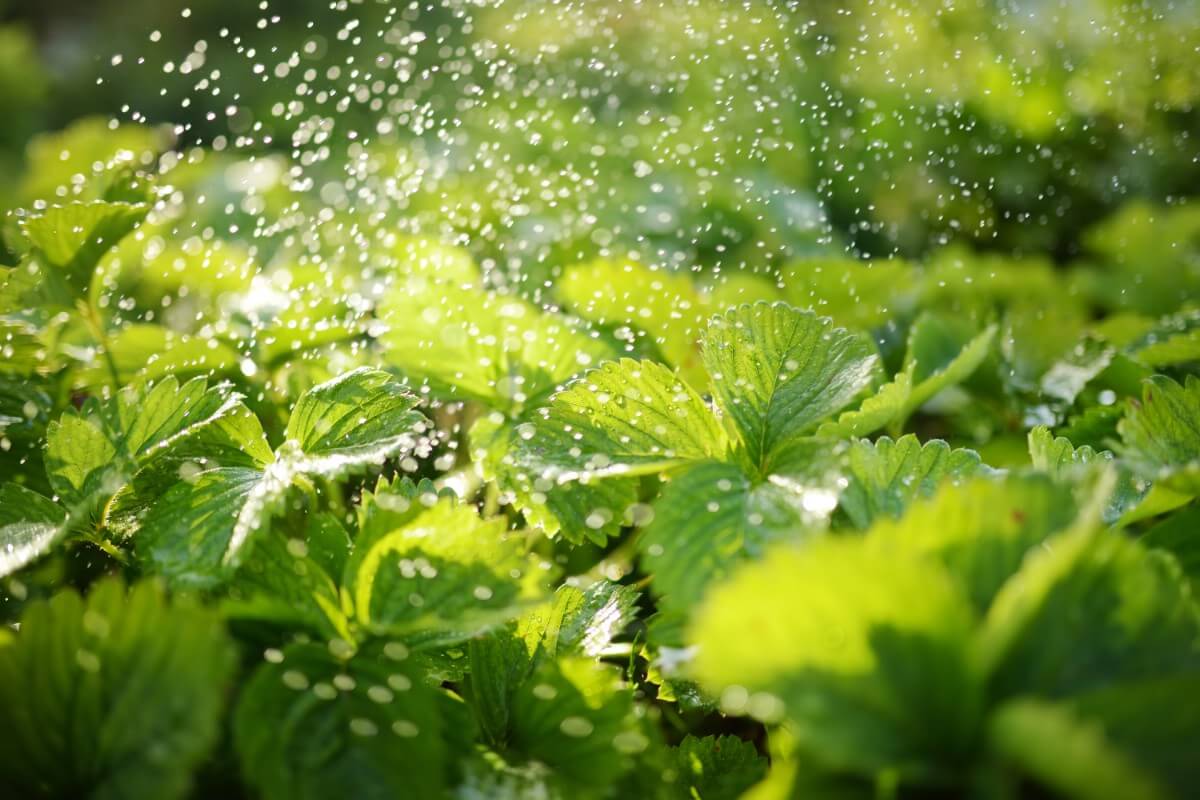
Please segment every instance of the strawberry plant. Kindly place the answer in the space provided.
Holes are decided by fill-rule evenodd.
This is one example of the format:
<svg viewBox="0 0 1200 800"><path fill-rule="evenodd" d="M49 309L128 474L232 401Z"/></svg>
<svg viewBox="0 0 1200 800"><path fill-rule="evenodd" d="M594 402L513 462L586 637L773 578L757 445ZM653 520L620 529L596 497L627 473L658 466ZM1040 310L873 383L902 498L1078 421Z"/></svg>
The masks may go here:
<svg viewBox="0 0 1200 800"><path fill-rule="evenodd" d="M927 176L908 179L914 223L882 175L832 165L839 147L897 166L886 135L889 90L860 70L824 84L853 131L792 120L815 80L782 54L795 44L819 72L848 55L807 41L808 28L867 36L876 16L853 10L802 21L772 4L689 4L688 24L637 3L621 12L693 45L692 79L632 21L608 30L610 11L529 8L514 26L495 9L376 4L348 23L352 2L311 11L340 25L284 27L261 4L263 41L223 29L162 73L194 81L189 92L219 97L223 113L171 128L87 117L33 139L10 165L0 258L0 798L690 798L1044 798L1166 800L1194 795L1200 764L1200 215L1176 193L1121 203L1060 179L1093 149L1126 147L1081 107L1151 136L1180 124L1195 87L1177 74L1149 112L1131 98L1111 104L1055 71L1025 107L995 65L1027 45L999 35L982 56L961 53L980 21L960 9L910 36L964 69L953 88L916 69L946 117L918 140L948 143ZM1051 166L1017 148L1073 120L1093 137ZM1010 182L952 181L953 195L922 195L960 157L964 176L991 165ZM937 229L928 246L898 246L881 259L840 247L910 239ZM1185 180L1192 138L1160 157L1182 174L1145 180L1153 188ZM238 59L252 61L243 96L219 78ZM1096 86L1135 66L1104 50L1119 66L1092 64ZM609 73L595 42L619 29L611 54L624 68ZM273 97L262 56L295 96ZM811 205L829 209L833 228L816 232ZM1029 220L1059 195L1058 222ZM1068 30L1059 46L1086 50Z"/></svg>

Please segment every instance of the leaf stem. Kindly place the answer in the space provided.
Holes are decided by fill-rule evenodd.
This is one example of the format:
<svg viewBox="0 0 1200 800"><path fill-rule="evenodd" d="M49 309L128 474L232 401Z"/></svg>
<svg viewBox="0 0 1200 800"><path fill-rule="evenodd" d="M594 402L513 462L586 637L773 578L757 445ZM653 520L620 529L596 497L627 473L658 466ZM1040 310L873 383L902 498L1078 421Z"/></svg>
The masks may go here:
<svg viewBox="0 0 1200 800"><path fill-rule="evenodd" d="M110 351L108 338L98 311L90 301L84 300L79 303L81 315L93 337L101 349L108 369L114 393L121 388L121 381L119 371Z"/></svg>

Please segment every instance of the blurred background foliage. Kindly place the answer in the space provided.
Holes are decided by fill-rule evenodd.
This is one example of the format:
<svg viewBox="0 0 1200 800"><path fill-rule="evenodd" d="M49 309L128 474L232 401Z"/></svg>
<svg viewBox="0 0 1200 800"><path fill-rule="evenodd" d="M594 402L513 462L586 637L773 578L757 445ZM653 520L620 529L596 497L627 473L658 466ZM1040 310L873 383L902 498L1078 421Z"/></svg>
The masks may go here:
<svg viewBox="0 0 1200 800"><path fill-rule="evenodd" d="M1176 0L911 0L823 2L465 2L420 3L301 0L269 4L239 0L58 0L39 4L8 0L0 29L0 99L8 115L0 137L6 206L20 205L44 192L47 178L21 179L26 152L39 170L39 131L56 131L90 115L172 126L174 141L238 154L285 153L304 172L278 200L285 208L300 190L367 225L382 215L468 242L479 256L537 283L556 265L631 246L651 260L688 267L768 269L812 252L915 257L953 241L1018 257L1038 254L1059 262L1097 258L1127 270L1131 239L1164 242L1160 227L1183 235L1169 255L1195 270L1197 224L1173 211L1200 187L1200 6Z"/></svg>

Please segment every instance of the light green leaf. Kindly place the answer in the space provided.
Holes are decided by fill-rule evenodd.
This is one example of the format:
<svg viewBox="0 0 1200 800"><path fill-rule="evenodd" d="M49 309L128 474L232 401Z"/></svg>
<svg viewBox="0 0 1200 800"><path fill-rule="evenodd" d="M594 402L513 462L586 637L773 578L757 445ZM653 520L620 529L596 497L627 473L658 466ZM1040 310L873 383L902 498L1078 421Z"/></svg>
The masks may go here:
<svg viewBox="0 0 1200 800"><path fill-rule="evenodd" d="M106 581L95 586L85 602L69 590L28 608L14 642L0 649L0 726L5 732L5 746L0 749L0 793L7 797L85 797L109 800L138 797L181 798L188 793L191 773L216 743L226 681L232 670L235 655L217 616L191 605L167 605L155 584L143 583L127 592L119 582Z"/></svg>
<svg viewBox="0 0 1200 800"><path fill-rule="evenodd" d="M922 445L915 435L910 434L897 440L883 437L873 443L863 440L852 443L848 452L848 482L839 504L857 528L865 529L876 519L884 516L899 517L914 500L932 495L943 482L957 482L988 470L974 451L966 449L952 449L942 440L932 440Z"/></svg>
<svg viewBox="0 0 1200 800"><path fill-rule="evenodd" d="M352 593L356 617L367 630L394 635L437 632L447 642L464 639L488 624L514 616L517 602L536 597L542 573L526 555L527 546L521 537L507 535L505 518L481 519L473 508L442 500L410 522L370 543L347 589Z"/></svg>
<svg viewBox="0 0 1200 800"><path fill-rule="evenodd" d="M650 267L634 262L621 262L601 259L569 268L554 287L570 309L584 318L605 326L629 326L648 335L657 350L669 364L679 369L686 379L700 384L705 378L697 345L705 311L702 299L688 275Z"/></svg>
<svg viewBox="0 0 1200 800"><path fill-rule="evenodd" d="M988 613L980 640L980 654L991 675L992 694L1001 698L1030 694L1059 698L1153 676L1200 669L1200 620L1183 578L1174 561L1116 533L1084 531L1066 534L1052 541L1050 547L1033 555L1001 590Z"/></svg>
<svg viewBox="0 0 1200 800"><path fill-rule="evenodd" d="M989 749L999 758L1066 797L1082 800L1150 800L1167 797L1160 786L1123 752L1107 739L1103 726L1098 722L1079 718L1068 706L1031 699L1018 699L1002 706L989 717L987 736Z"/></svg>
<svg viewBox="0 0 1200 800"><path fill-rule="evenodd" d="M800 548L778 548L761 561L745 566L728 582L712 590L691 628L697 649L695 671L704 686L720 696L726 713L748 713L772 722L785 714L801 751L826 768L872 775L887 769L902 777L925 778L950 775L968 750L981 714L982 692L969 658L968 644L972 625L970 604L952 578L938 564L896 547L881 547L863 538L822 539Z"/></svg>
<svg viewBox="0 0 1200 800"><path fill-rule="evenodd" d="M112 494L116 492L124 481L119 477L114 478L111 469L117 454L117 449L98 414L89 414L68 410L61 418L48 426L45 456L47 474L52 487L64 504L77 505L96 493Z"/></svg>
<svg viewBox="0 0 1200 800"><path fill-rule="evenodd" d="M703 338L703 357L716 396L737 430L751 463L765 470L773 455L791 440L806 433L853 401L873 380L879 359L867 341L809 312L800 311L784 303L743 305L711 320Z"/></svg>
<svg viewBox="0 0 1200 800"><path fill-rule="evenodd" d="M65 533L66 513L62 508L49 499L16 484L0 484L0 578L6 577L30 563L49 550L56 541Z"/></svg>
<svg viewBox="0 0 1200 800"><path fill-rule="evenodd" d="M267 800L320 800L340 796L375 800L398 797L441 798L448 782L450 766L446 738L451 721L447 716L452 701L425 685L407 657L407 649L393 642L345 661L337 660L324 645L290 644L277 662L265 662L257 668L242 691L233 719L234 743L247 779Z"/></svg>
<svg viewBox="0 0 1200 800"><path fill-rule="evenodd" d="M961 484L944 486L930 498L915 502L900 519L879 519L867 535L881 545L930 556L942 562L970 599L978 613L985 611L1006 580L1018 570L1029 552L1054 534L1075 522L1076 506L1071 493L1043 476L1010 476L997 478L977 477Z"/></svg>
<svg viewBox="0 0 1200 800"><path fill-rule="evenodd" d="M519 298L486 291L475 286L435 282L422 278L397 285L380 304L379 315L390 328L380 337L390 362L415 380L427 382L436 392L448 397L475 400L512 414L534 403L565 380L611 355L608 345L562 317L549 314Z"/></svg>
<svg viewBox="0 0 1200 800"><path fill-rule="evenodd" d="M912 392L912 371L902 371L891 381L881 386L875 394L865 399L857 409L844 412L834 421L825 422L818 428L817 435L824 438L838 439L864 437L886 426L905 415Z"/></svg>
<svg viewBox="0 0 1200 800"><path fill-rule="evenodd" d="M337 477L365 466L381 466L386 459L416 446L416 435L424 431L425 418L416 408L417 398L398 383L387 372L364 367L346 373L310 389L299 398L288 421L286 438L297 443L305 458L304 471L330 477Z"/></svg>
<svg viewBox="0 0 1200 800"><path fill-rule="evenodd" d="M1116 350L1111 344L1090 334L1076 344L1070 351L1053 363L1040 380L1040 389L1042 393L1067 405L1073 403L1086 386L1106 369L1112 362Z"/></svg>
<svg viewBox="0 0 1200 800"><path fill-rule="evenodd" d="M728 442L716 418L700 396L671 370L654 362L623 359L618 362L608 362L578 378L553 396L548 406L537 411L528 438L522 432L517 461L546 479L556 482L611 476L650 474L685 461L723 456Z"/></svg>
<svg viewBox="0 0 1200 800"><path fill-rule="evenodd" d="M235 371L241 360L240 354L230 346L216 339L197 337L175 332L155 324L139 323L124 326L108 338L106 347L121 383L139 381L152 382L170 377L183 380L189 377L227 375ZM113 379L106 359L91 358L81 369L77 382L81 387L96 391L111 384Z"/></svg>
<svg viewBox="0 0 1200 800"><path fill-rule="evenodd" d="M79 299L86 295L97 265L107 252L142 222L150 209L146 204L119 202L79 202L49 207L43 211L29 212L19 218L21 229L34 249L32 257L42 271L43 279L53 285L52 293L55 297Z"/></svg>
<svg viewBox="0 0 1200 800"><path fill-rule="evenodd" d="M1200 378L1188 375L1183 386L1166 376L1155 375L1145 382L1141 401L1132 400L1118 427L1122 440L1121 455L1145 477L1174 491L1195 496L1200 494Z"/></svg>

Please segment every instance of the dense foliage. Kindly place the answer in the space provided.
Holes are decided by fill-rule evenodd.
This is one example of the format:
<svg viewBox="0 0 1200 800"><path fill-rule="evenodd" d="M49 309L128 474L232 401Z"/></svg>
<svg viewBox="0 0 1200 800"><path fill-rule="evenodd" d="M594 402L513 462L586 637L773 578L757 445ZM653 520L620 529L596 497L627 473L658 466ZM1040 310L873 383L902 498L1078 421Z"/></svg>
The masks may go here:
<svg viewBox="0 0 1200 800"><path fill-rule="evenodd" d="M668 8L643 8L645 30L620 28L611 108L587 90L609 11L488 8L464 30L462 3L395 20L394 5L363 6L362 27L442 43L404 67L471 63L502 64L470 93L436 69L405 113L440 121L424 138L381 127L376 88L334 113L268 112L281 86L245 83L239 145L190 103L175 129L87 117L25 143L40 118L24 114L9 149L0 297L0 796L70 798L941 798L1188 798L1200 773L1200 213L1179 195L1196 176L1195 103L1196 18L1097 4L1163 50L1092 46L1076 17L1029 35L1058 45L1028 80L1013 67L1032 40L994 29L991 4L969 4L926 22L889 3L889 14L691 3L686 25ZM665 56L643 40L664 28L689 30L679 49L704 68L681 95L649 90ZM53 119L41 80L13 81L4 65L31 46L15 28L0 28L0 97ZM897 89L889 70L959 61L961 81L918 69ZM539 36L555 42L560 83L516 92L546 77ZM865 53L844 45L866 24L895 46ZM460 93L486 98L455 113L415 102ZM305 17L265 31L304 52ZM160 93L131 81L155 120L171 116ZM372 46L327 31L333 60ZM714 130L692 111L732 100ZM594 178L613 171L609 184L570 176L586 153ZM784 111L756 102L785 85ZM378 137L337 139L369 121ZM573 210L560 207L567 184L581 192ZM847 75L836 100L822 75ZM528 135L530 113L554 136ZM481 143L496 158L461 161ZM697 41L735 21L728 39ZM766 66L737 48L752 40Z"/></svg>

